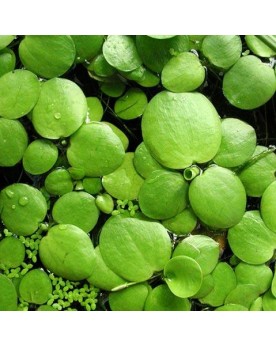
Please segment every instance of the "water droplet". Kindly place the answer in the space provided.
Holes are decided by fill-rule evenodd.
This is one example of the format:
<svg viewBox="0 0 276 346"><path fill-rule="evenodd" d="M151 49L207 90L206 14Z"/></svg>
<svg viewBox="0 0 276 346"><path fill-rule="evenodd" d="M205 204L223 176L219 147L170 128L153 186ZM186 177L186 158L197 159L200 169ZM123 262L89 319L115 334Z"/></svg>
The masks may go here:
<svg viewBox="0 0 276 346"><path fill-rule="evenodd" d="M61 114L59 112L54 114L54 118L58 120L61 118Z"/></svg>
<svg viewBox="0 0 276 346"><path fill-rule="evenodd" d="M6 190L6 192L5 190L6 194L9 198L13 198L14 194L15 193L11 190Z"/></svg>
<svg viewBox="0 0 276 346"><path fill-rule="evenodd" d="M59 224L59 229L63 230L67 229L67 225L62 225L64 224L60 225Z"/></svg>
<svg viewBox="0 0 276 346"><path fill-rule="evenodd" d="M29 201L28 197L24 196L19 199L19 204L22 206L26 206L27 205Z"/></svg>
<svg viewBox="0 0 276 346"><path fill-rule="evenodd" d="M11 207L14 211L16 207L17 206L13 205Z"/></svg>

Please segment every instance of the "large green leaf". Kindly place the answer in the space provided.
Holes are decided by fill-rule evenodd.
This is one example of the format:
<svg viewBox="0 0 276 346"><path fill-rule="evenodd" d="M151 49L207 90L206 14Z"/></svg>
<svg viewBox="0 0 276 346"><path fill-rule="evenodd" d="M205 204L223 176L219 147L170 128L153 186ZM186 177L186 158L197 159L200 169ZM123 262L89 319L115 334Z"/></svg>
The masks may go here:
<svg viewBox="0 0 276 346"><path fill-rule="evenodd" d="M220 119L212 103L203 95L197 92L185 93L174 93L166 91L162 91L153 97L150 101L144 113L142 120L142 133L145 144L152 155L157 161L166 167L170 168L181 169L185 168L196 162L203 163L212 159L216 154L219 148L221 140L221 126Z"/></svg>
<svg viewBox="0 0 276 346"><path fill-rule="evenodd" d="M83 92L77 84L67 79L59 78L54 78L45 82L42 85L40 96L36 105L33 110L32 117L32 122L36 131L44 138L53 139L57 139L70 136L83 124L87 114L87 104L85 96Z"/></svg>
<svg viewBox="0 0 276 346"><path fill-rule="evenodd" d="M276 87L276 77L273 69L258 58L252 55L242 57L232 66L230 70L225 73L223 80L223 92L228 101L234 106L241 109L248 110L254 109L263 105L274 95Z"/></svg>
<svg viewBox="0 0 276 346"><path fill-rule="evenodd" d="M145 221L134 218L124 217L119 215L110 217L103 226L100 236L99 245L103 259L109 268L118 275L127 280L136 282L148 280L155 272L160 272L168 261L171 255L171 243L170 238L166 230L161 224L153 222Z"/></svg>
<svg viewBox="0 0 276 346"><path fill-rule="evenodd" d="M89 236L81 229L73 225L68 225L63 224L59 225L55 225L49 229L47 235L42 238L39 247L39 257L45 268L58 276L74 281L82 280L88 278L92 272L92 265L95 254L93 245Z"/></svg>

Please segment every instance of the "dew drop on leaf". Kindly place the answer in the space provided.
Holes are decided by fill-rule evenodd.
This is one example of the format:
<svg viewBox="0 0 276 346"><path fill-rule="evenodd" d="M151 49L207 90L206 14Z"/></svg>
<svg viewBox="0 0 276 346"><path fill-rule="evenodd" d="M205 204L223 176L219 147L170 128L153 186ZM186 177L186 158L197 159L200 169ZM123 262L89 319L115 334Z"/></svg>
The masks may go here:
<svg viewBox="0 0 276 346"><path fill-rule="evenodd" d="M20 198L18 203L19 203L20 206L26 206L29 202L29 201L28 197L24 196Z"/></svg>
<svg viewBox="0 0 276 346"><path fill-rule="evenodd" d="M9 198L13 198L14 194L14 192L10 190L6 190L5 192L6 194Z"/></svg>

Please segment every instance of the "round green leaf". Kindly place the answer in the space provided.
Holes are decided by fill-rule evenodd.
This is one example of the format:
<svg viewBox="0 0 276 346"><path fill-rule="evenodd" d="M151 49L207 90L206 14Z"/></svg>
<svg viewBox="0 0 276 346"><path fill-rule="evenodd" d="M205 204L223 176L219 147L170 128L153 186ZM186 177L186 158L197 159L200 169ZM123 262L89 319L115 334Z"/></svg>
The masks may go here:
<svg viewBox="0 0 276 346"><path fill-rule="evenodd" d="M252 303L256 300L259 295L259 290L257 286L253 284L238 284L227 296L224 303L227 304L236 304L244 306L248 309L249 309Z"/></svg>
<svg viewBox="0 0 276 346"><path fill-rule="evenodd" d="M33 269L23 276L20 283L19 287L19 291L20 297L29 303L40 304L45 304L49 299L52 293L52 284L50 279L44 271L40 269Z"/></svg>
<svg viewBox="0 0 276 346"><path fill-rule="evenodd" d="M103 188L102 186L101 179L99 178L84 178L82 181L83 186L84 190L90 194L94 195L99 193L102 189Z"/></svg>
<svg viewBox="0 0 276 346"><path fill-rule="evenodd" d="M251 305L249 310L252 311L263 311L263 299L261 296L259 297L254 301L253 302Z"/></svg>
<svg viewBox="0 0 276 346"><path fill-rule="evenodd" d="M108 267L118 275L127 280L136 282L148 280L154 273L162 270L169 259L171 255L171 243L170 238L165 228L159 223L145 221L134 218L130 218L118 215L110 217L103 226L100 236L99 246L103 259Z"/></svg>
<svg viewBox="0 0 276 346"><path fill-rule="evenodd" d="M177 56L171 58L163 68L161 78L163 86L170 91L175 92L186 92L196 90L204 82L205 76L205 70L201 63L199 59L195 54L188 52L178 54Z"/></svg>
<svg viewBox="0 0 276 346"><path fill-rule="evenodd" d="M0 241L0 265L1 265L8 269L11 268L15 268L21 265L24 260L25 256L25 247L21 241L17 238L13 237L7 237Z"/></svg>
<svg viewBox="0 0 276 346"><path fill-rule="evenodd" d="M248 310L245 306L237 304L235 304L229 303L231 304L226 304L219 307L214 310L216 311L248 311Z"/></svg>
<svg viewBox="0 0 276 346"><path fill-rule="evenodd" d="M89 65L87 68L89 72L97 76L97 77L101 77L105 78L106 77L110 77L114 75L116 71L116 69L107 62L103 54L98 54Z"/></svg>
<svg viewBox="0 0 276 346"><path fill-rule="evenodd" d="M249 211L245 213L242 219L238 224L228 230L228 242L234 254L243 261L249 264L262 264L266 262L271 259L276 248L276 234L267 228L260 215L259 211L255 210L253 211Z"/></svg>
<svg viewBox="0 0 276 346"><path fill-rule="evenodd" d="M264 192L262 196L261 201L260 210L262 218L267 227L274 232L276 232L276 217L275 213L276 203L276 181L275 181L269 185Z"/></svg>
<svg viewBox="0 0 276 346"><path fill-rule="evenodd" d="M251 197L261 197L265 190L271 183L275 181L276 161L276 155L272 152L268 152L268 148L263 146L257 146L252 156L251 160L245 166L238 174L238 175L244 186L246 191L247 195Z"/></svg>
<svg viewBox="0 0 276 346"><path fill-rule="evenodd" d="M106 191L113 197L117 199L123 200L127 199L128 200L132 200L137 199L141 187L144 181L136 171L133 165L133 161L134 153L128 152L125 156L122 165L113 172L108 175L103 176L102 181L103 186Z"/></svg>
<svg viewBox="0 0 276 346"><path fill-rule="evenodd" d="M92 272L92 264L95 254L93 245L89 236L81 229L73 225L68 225L62 224L51 227L46 235L42 239L39 246L39 257L46 269L52 272L56 275L74 281L82 280L88 278Z"/></svg>
<svg viewBox="0 0 276 346"><path fill-rule="evenodd" d="M100 288L100 289L110 291L115 288L123 285L126 284L126 280L125 280L116 274L107 266L102 257L101 254L99 246L98 245L95 249L95 255L92 260L91 263L91 268L92 272L91 274L87 279L88 282L94 286Z"/></svg>
<svg viewBox="0 0 276 346"><path fill-rule="evenodd" d="M13 35L0 35L0 50L1 50L9 45L15 38L15 36Z"/></svg>
<svg viewBox="0 0 276 346"><path fill-rule="evenodd" d="M73 183L70 174L66 169L62 168L58 168L47 175L47 176L44 183L46 189L49 194L54 195L63 195L72 191L73 189Z"/></svg>
<svg viewBox="0 0 276 346"><path fill-rule="evenodd" d="M188 203L188 190L189 186L180 173L162 170L158 170L152 172L146 179L140 189L138 198L141 211L147 216L154 219L163 220L173 217L185 209Z"/></svg>
<svg viewBox="0 0 276 346"><path fill-rule="evenodd" d="M121 141L111 129L108 125L97 122L93 122L82 125L80 129L70 138L70 145L67 151L67 158L72 167L78 167L84 169L86 177L97 177L109 174L117 169L122 163L124 158L125 152Z"/></svg>
<svg viewBox="0 0 276 346"><path fill-rule="evenodd" d="M105 193L101 194L99 194L96 199L96 204L100 211L101 211L106 214L111 214L114 208L114 202L112 198L109 194Z"/></svg>
<svg viewBox="0 0 276 346"><path fill-rule="evenodd" d="M39 225L45 218L47 211L47 204L45 198L39 190L29 185L21 183L16 183L11 185L10 185L3 189L0 194L0 204L2 205L1 216L3 222L8 229L15 234L24 236L33 234L38 229Z"/></svg>
<svg viewBox="0 0 276 346"><path fill-rule="evenodd" d="M71 35L71 37L74 43L76 51L76 62L79 63L90 60L98 54L101 50L102 45L104 41L104 36L102 35Z"/></svg>
<svg viewBox="0 0 276 346"><path fill-rule="evenodd" d="M51 142L47 140L41 139L37 139L30 143L24 153L23 158L23 166L26 172L34 175L43 174L49 171L53 167L56 162L58 158L58 150L56 146Z"/></svg>
<svg viewBox="0 0 276 346"><path fill-rule="evenodd" d="M201 303L216 307L223 305L226 297L236 286L236 277L234 272L230 265L225 262L219 262L216 267L212 273L213 281L214 286L212 291L209 294L202 298L199 299Z"/></svg>
<svg viewBox="0 0 276 346"><path fill-rule="evenodd" d="M124 72L120 71L120 74L125 78L132 81L132 80L144 87L153 87L158 85L160 81L159 75L154 74L154 73L146 68L142 65L136 69L132 71L128 72Z"/></svg>
<svg viewBox="0 0 276 346"><path fill-rule="evenodd" d="M139 67L142 63L141 59L137 51L134 40L131 36L123 35L109 35L103 45L103 54L108 63L112 66L121 71L131 71Z"/></svg>
<svg viewBox="0 0 276 346"><path fill-rule="evenodd" d="M102 123L108 125L117 136L118 136L122 143L125 151L126 151L129 145L129 140L128 138L123 131L121 131L118 127L111 123L103 121Z"/></svg>
<svg viewBox="0 0 276 346"><path fill-rule="evenodd" d="M203 276L202 284L198 292L195 292L197 293L190 298L197 299L203 298L206 296L214 289L214 280L212 275L210 274Z"/></svg>
<svg viewBox="0 0 276 346"><path fill-rule="evenodd" d="M68 79L54 78L48 81L47 81L42 84L40 96L32 114L32 122L36 131L44 138L53 139L57 139L70 136L83 124L87 115L87 104L85 96L79 86Z"/></svg>
<svg viewBox="0 0 276 346"><path fill-rule="evenodd" d="M260 294L264 293L268 290L271 285L273 274L271 270L268 266L264 264L258 265L253 265L241 262L236 266L235 271L236 276L238 285L239 284L251 284L257 286L258 289Z"/></svg>
<svg viewBox="0 0 276 346"><path fill-rule="evenodd" d="M225 168L213 165L206 169L203 174L197 176L190 185L189 190L189 198L192 209L198 218L205 224L214 228L228 228L237 224L242 218L244 214L246 206L246 194L243 185L235 173Z"/></svg>
<svg viewBox="0 0 276 346"><path fill-rule="evenodd" d="M146 300L152 288L146 283L141 283L116 292L111 292L109 295L109 304L112 311L143 311Z"/></svg>
<svg viewBox="0 0 276 346"><path fill-rule="evenodd" d="M276 51L271 49L271 48L264 43L257 37L254 35L246 35L245 38L246 43L248 47L253 53L254 54L260 57L271 57L276 55Z"/></svg>
<svg viewBox="0 0 276 346"><path fill-rule="evenodd" d="M114 107L114 110L117 116L122 119L127 120L131 120L136 118L142 115L147 105L147 97L145 93L140 89L136 88L130 88L123 96L116 100Z"/></svg>
<svg viewBox="0 0 276 346"><path fill-rule="evenodd" d="M142 120L142 133L145 144L152 155L157 161L166 167L178 169L186 168L195 162L202 163L206 162L212 159L219 149L221 138L221 128L220 119L214 107L208 99L203 95L199 93L181 93L175 94L167 91L163 91L154 96L149 103L144 113Z"/></svg>
<svg viewBox="0 0 276 346"><path fill-rule="evenodd" d="M150 174L152 172L156 170L160 170L164 169L152 156L146 146L144 142L141 142L137 147L134 154L133 162L136 170L143 178L147 178Z"/></svg>
<svg viewBox="0 0 276 346"><path fill-rule="evenodd" d="M271 292L275 298L276 296L276 278L275 271L274 273L271 284ZM275 267L274 268L275 270Z"/></svg>
<svg viewBox="0 0 276 346"><path fill-rule="evenodd" d="M99 211L97 207L95 202L95 198L89 194L83 191L79 192L73 191L75 192L69 192L63 195L57 200L53 206L52 213L53 218L57 223L62 224L71 224L76 226L80 228L87 233L91 231L95 226L98 220L99 216Z"/></svg>
<svg viewBox="0 0 276 346"><path fill-rule="evenodd" d="M10 279L4 275L0 273L0 311L16 311L17 309L17 293L15 287Z"/></svg>
<svg viewBox="0 0 276 346"><path fill-rule="evenodd" d="M87 117L88 117L90 122L93 121L101 121L104 112L102 104L100 100L96 97L87 97L86 99L88 108L88 112Z"/></svg>
<svg viewBox="0 0 276 346"><path fill-rule="evenodd" d="M167 228L170 232L172 232L177 235L187 235L193 231L196 227L197 223L197 218L191 208L186 208L175 216L169 219L163 220L162 222L163 226Z"/></svg>
<svg viewBox="0 0 276 346"><path fill-rule="evenodd" d="M181 298L174 295L166 284L161 284L152 289L147 298L145 305L145 310L148 311L191 311L191 305L190 301L186 298Z"/></svg>
<svg viewBox="0 0 276 346"><path fill-rule="evenodd" d="M136 42L137 50L145 65L152 71L160 73L165 65L170 59L173 55L177 55L177 53L190 51L190 45L188 36L184 35L180 35L165 39L161 40L144 35L137 35L136 38Z"/></svg>
<svg viewBox="0 0 276 346"><path fill-rule="evenodd" d="M187 256L193 258L199 265L202 271L203 275L207 275L213 271L217 264L219 259L219 245L216 241L209 237L204 235L191 235L180 242L176 247L173 253L172 257L181 256Z"/></svg>
<svg viewBox="0 0 276 346"><path fill-rule="evenodd" d="M180 255L182 256L177 256L169 260L165 266L164 271L164 279L172 293L178 297L183 298L187 298L193 296L197 292L198 292L201 286L203 277L201 269L198 263L193 259L189 257Z"/></svg>
<svg viewBox="0 0 276 346"><path fill-rule="evenodd" d="M276 299L273 295L270 290L266 292L263 297L263 310L266 311L276 311Z"/></svg>
<svg viewBox="0 0 276 346"><path fill-rule="evenodd" d="M114 79L104 81L104 82L99 83L100 85L100 90L105 94L108 96L115 98L120 97L124 92L126 88L126 85L119 79L114 78Z"/></svg>
<svg viewBox="0 0 276 346"><path fill-rule="evenodd" d="M6 48L0 51L0 77L9 72L13 71L15 68L16 62L16 58L15 53L10 49Z"/></svg>
<svg viewBox="0 0 276 346"><path fill-rule="evenodd" d="M254 109L263 105L274 95L276 87L276 77L273 69L264 63L257 57L251 55L240 58L223 77L223 92L228 101L234 106L241 109L248 110Z"/></svg>
<svg viewBox="0 0 276 346"><path fill-rule="evenodd" d="M212 65L224 70L228 69L237 62L241 55L242 51L242 42L240 36L236 35L207 35L203 40L201 48L202 52Z"/></svg>
<svg viewBox="0 0 276 346"><path fill-rule="evenodd" d="M36 75L29 71L25 70L19 70L19 69L7 73L3 75L0 79L0 115L5 118L10 119L16 119L21 117L25 115L31 111L34 107L39 97L40 91L40 84Z"/></svg>
<svg viewBox="0 0 276 346"><path fill-rule="evenodd" d="M63 75L71 67L75 60L76 50L74 42L70 36L60 35L28 35L20 42L19 49L19 53L20 59L26 68L42 77L48 78L49 79Z"/></svg>
<svg viewBox="0 0 276 346"><path fill-rule="evenodd" d="M219 150L213 160L217 164L223 167L229 168L241 165L251 158L253 154L256 147L256 133L254 128L248 124L238 119L232 118L226 118L222 120L222 138Z"/></svg>
<svg viewBox="0 0 276 346"><path fill-rule="evenodd" d="M12 120L0 118L0 153L1 151L0 160L0 166L5 167L11 167L17 164L21 160L26 149L28 144L28 136L26 131L22 124L17 120Z"/></svg>

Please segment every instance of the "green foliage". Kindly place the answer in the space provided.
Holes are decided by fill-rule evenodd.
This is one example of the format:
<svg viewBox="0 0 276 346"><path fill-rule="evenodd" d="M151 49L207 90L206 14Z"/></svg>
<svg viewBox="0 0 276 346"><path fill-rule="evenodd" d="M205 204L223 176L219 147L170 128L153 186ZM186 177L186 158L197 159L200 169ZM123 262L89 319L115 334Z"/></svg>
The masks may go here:
<svg viewBox="0 0 276 346"><path fill-rule="evenodd" d="M177 311L204 310L227 311L276 311L275 251L276 247L275 197L276 145L275 118L275 35L5 35L1 35L0 43L0 310L41 311L106 310L127 311Z"/></svg>

